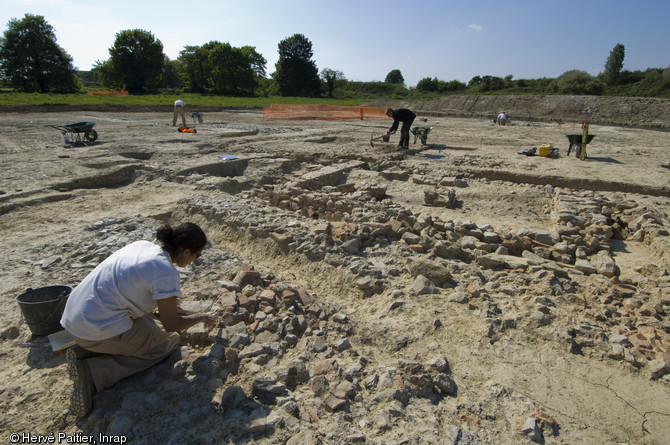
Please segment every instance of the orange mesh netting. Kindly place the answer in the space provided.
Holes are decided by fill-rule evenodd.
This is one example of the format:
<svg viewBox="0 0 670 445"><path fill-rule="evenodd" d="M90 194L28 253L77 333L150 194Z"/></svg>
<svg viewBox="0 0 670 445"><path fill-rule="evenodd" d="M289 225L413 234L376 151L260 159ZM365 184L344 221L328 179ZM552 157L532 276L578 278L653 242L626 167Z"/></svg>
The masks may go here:
<svg viewBox="0 0 670 445"><path fill-rule="evenodd" d="M124 90L86 90L86 93L90 95L109 96L127 96L129 95L128 91Z"/></svg>
<svg viewBox="0 0 670 445"><path fill-rule="evenodd" d="M295 105L273 104L268 108L264 108L264 120L352 120L375 119L383 119L387 118L385 114L386 108L380 107L335 106L329 105Z"/></svg>

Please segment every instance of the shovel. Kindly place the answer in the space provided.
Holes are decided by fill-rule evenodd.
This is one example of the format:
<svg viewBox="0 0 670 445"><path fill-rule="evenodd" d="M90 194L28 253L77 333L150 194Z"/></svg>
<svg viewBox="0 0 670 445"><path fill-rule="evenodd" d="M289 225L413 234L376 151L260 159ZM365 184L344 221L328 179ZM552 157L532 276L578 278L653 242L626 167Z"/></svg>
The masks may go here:
<svg viewBox="0 0 670 445"><path fill-rule="evenodd" d="M390 138L390 134L388 133L378 137L371 136L370 144L372 148L374 146L373 143L374 141L378 141L389 142Z"/></svg>

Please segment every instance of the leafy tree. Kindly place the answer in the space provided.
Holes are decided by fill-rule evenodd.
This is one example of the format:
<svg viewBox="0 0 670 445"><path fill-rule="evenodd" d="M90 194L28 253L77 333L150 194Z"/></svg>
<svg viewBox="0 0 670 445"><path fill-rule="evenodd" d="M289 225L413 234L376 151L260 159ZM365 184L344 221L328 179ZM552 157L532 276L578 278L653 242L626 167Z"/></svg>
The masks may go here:
<svg viewBox="0 0 670 445"><path fill-rule="evenodd" d="M99 79L101 84L107 88L114 89L123 89L123 82L114 72L111 60L104 61L96 60L95 64L91 71L97 75Z"/></svg>
<svg viewBox="0 0 670 445"><path fill-rule="evenodd" d="M482 84L482 80L481 76L474 76L468 83L468 87L474 87Z"/></svg>
<svg viewBox="0 0 670 445"><path fill-rule="evenodd" d="M645 77L645 72L639 71L635 71L631 72L631 71L624 70L619 74L618 84L621 85L636 83L644 79Z"/></svg>
<svg viewBox="0 0 670 445"><path fill-rule="evenodd" d="M266 68L267 61L261 54L256 51L255 47L249 46L242 46L241 50L245 56L255 74L258 78L266 76Z"/></svg>
<svg viewBox="0 0 670 445"><path fill-rule="evenodd" d="M209 56L210 51L221 43L217 41L212 41L200 46L187 46L180 53L178 60L184 68L186 74L187 82L190 86L190 91L195 92L204 93L212 88L211 81L211 72L212 68L210 63Z"/></svg>
<svg viewBox="0 0 670 445"><path fill-rule="evenodd" d="M458 91L463 90L467 88L466 84L457 80L453 80L448 82L442 82L441 80L439 87L439 91L442 92Z"/></svg>
<svg viewBox="0 0 670 445"><path fill-rule="evenodd" d="M486 76L481 77L481 82L480 89L482 92L499 90L505 88L505 82L502 78L495 76L486 75Z"/></svg>
<svg viewBox="0 0 670 445"><path fill-rule="evenodd" d="M80 83L83 88L92 89L97 89L102 87L99 77L91 70L88 71L77 71L77 75Z"/></svg>
<svg viewBox="0 0 670 445"><path fill-rule="evenodd" d="M190 86L190 90L196 92L212 92L222 94L252 94L265 76L266 59L251 46L246 46L239 48L233 47L228 43L223 43L216 41L212 41L200 46L188 46L180 52L178 59L185 75L186 83Z"/></svg>
<svg viewBox="0 0 670 445"><path fill-rule="evenodd" d="M479 91L483 92L495 90L500 90L505 88L508 81L511 85L511 76L509 76L505 79L495 76L486 75L484 76L475 76L469 81L467 86L474 90L478 89Z"/></svg>
<svg viewBox="0 0 670 445"><path fill-rule="evenodd" d="M667 96L670 91L670 67L668 67L663 70L661 74L661 78L660 80L661 84L661 88L665 91L665 96Z"/></svg>
<svg viewBox="0 0 670 445"><path fill-rule="evenodd" d="M241 65L239 51L237 51L228 43L219 43L209 52L209 60L211 68L211 77L213 89L215 93L232 93L237 91L237 82L243 68Z"/></svg>
<svg viewBox="0 0 670 445"><path fill-rule="evenodd" d="M400 84L404 85L404 78L401 73L402 72L398 69L392 69L387 75L385 79L385 82L393 84Z"/></svg>
<svg viewBox="0 0 670 445"><path fill-rule="evenodd" d="M566 72L557 78L550 88L554 88L556 92L573 95L600 95L604 89L599 79L596 78L583 71L577 70L572 70Z"/></svg>
<svg viewBox="0 0 670 445"><path fill-rule="evenodd" d="M372 82L347 81L346 84L346 89L341 93L345 97L369 98L388 97L392 97L396 96L402 92L406 93L407 91L402 85L396 85L385 82L376 81Z"/></svg>
<svg viewBox="0 0 670 445"><path fill-rule="evenodd" d="M422 78L417 84L415 89L419 91L434 92L438 91L439 87L439 82L437 78Z"/></svg>
<svg viewBox="0 0 670 445"><path fill-rule="evenodd" d="M604 75L605 81L608 86L613 86L618 84L619 78L623 67L623 63L625 55L625 49L624 45L618 43L611 52L605 64L605 70Z"/></svg>
<svg viewBox="0 0 670 445"><path fill-rule="evenodd" d="M181 67L180 63L177 61L172 61L166 55L164 62L161 77L161 88L173 89L182 88L183 84L182 80L179 75Z"/></svg>
<svg viewBox="0 0 670 445"><path fill-rule="evenodd" d="M271 96L276 96L279 94L278 92L276 83L270 78L264 77L260 77L257 79L258 83L254 93L255 95L264 96L266 97Z"/></svg>
<svg viewBox="0 0 670 445"><path fill-rule="evenodd" d="M321 72L321 77L323 80L325 85L325 89L329 97L333 98L333 92L335 88L337 82L342 80L346 80L344 74L340 71L335 70L328 68L324 68Z"/></svg>
<svg viewBox="0 0 670 445"><path fill-rule="evenodd" d="M554 84L554 79L544 77L544 78L530 80L529 85L537 91L540 92L544 89L547 89L553 82Z"/></svg>
<svg viewBox="0 0 670 445"><path fill-rule="evenodd" d="M221 43L210 51L209 58L212 69L211 75L214 92L219 93L239 94L239 93L251 91L254 85L254 73L244 54L241 49L232 47L229 43Z"/></svg>
<svg viewBox="0 0 670 445"><path fill-rule="evenodd" d="M4 36L0 41L0 73L2 77L8 80L10 85L20 91L45 93L49 92L68 93L77 91L79 87L77 73L72 64L72 58L57 44L53 28L45 20L43 16L26 14L22 20L13 19L8 22L8 29L4 32Z"/></svg>
<svg viewBox="0 0 670 445"><path fill-rule="evenodd" d="M250 84L250 93L253 94L256 88L262 85L263 81L266 79L266 67L267 61L261 54L256 51L255 47L249 46L244 46L240 48L246 61L251 69L253 81Z"/></svg>
<svg viewBox="0 0 670 445"><path fill-rule="evenodd" d="M281 41L278 46L279 58L275 66L276 70L274 74L274 79L278 86L279 93L283 96L304 96L311 97L319 95L321 87L316 63L311 59L313 55L312 44L303 34L295 34L294 35Z"/></svg>
<svg viewBox="0 0 670 445"><path fill-rule="evenodd" d="M114 45L109 49L111 66L111 74L117 82L121 82L130 93L143 93L153 91L159 86L165 57L162 43L158 40L148 31L135 29L122 31L116 34Z"/></svg>

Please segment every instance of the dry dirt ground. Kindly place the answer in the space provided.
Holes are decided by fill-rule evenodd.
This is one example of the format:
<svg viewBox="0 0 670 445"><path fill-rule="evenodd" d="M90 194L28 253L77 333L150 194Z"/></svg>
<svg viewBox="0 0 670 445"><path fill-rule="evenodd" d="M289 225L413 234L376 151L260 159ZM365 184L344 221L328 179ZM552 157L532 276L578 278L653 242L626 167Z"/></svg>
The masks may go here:
<svg viewBox="0 0 670 445"><path fill-rule="evenodd" d="M408 153L395 150L396 134L388 144L369 140L386 132L389 121L264 121L262 110L207 111L195 134L179 133L171 124L171 112L3 112L0 124L0 228L1 232L0 309L0 438L7 444L11 434L118 434L135 443L287 443L531 443L670 444L670 380L667 357L670 345L657 342L655 378L650 377L650 359L616 357L600 344L615 333L613 323L594 338L573 349L560 332L601 327L591 300L613 285L650 286L657 306L655 323L635 327L646 334L651 329L667 340L670 297L669 262L662 240L653 245L632 236L611 242L619 276L585 275L566 265L560 278L564 291L552 290L548 296L558 303L549 322L524 323L535 314L534 280L541 281L546 269L492 271L471 261L452 270L454 284L418 296L410 290L416 277L406 271L415 256L385 251L382 288L366 293L349 258L319 261L298 249L268 249L267 234L278 226L320 225L325 221L289 206L274 207L268 219L248 220L272 206L262 194L327 167L362 161L338 179L359 189L370 183L387 187L382 205L443 221L467 221L496 232L552 229L552 204L558 190L591 191L611 203L632 202L653 212L664 225L670 214L670 150L667 131L593 124L586 162L567 155L567 134L581 133L579 121L559 123L513 120L508 127L495 126L490 119L449 117L433 112L414 124L433 126L426 145L412 144ZM67 411L70 387L63 353L25 343L41 343L23 322L15 297L30 287L76 284L96 262L81 258L104 244L105 231L116 231L120 244L134 240L117 234L124 224L130 234L165 220L196 219L209 235L212 246L196 266L185 269L185 300L216 301L240 264L251 264L262 274L304 289L355 326L337 333L323 320L321 335L332 343L346 333L357 360L368 364L358 382L358 394L345 409L301 402L312 391L306 382L291 395L299 406L292 415L270 405L280 420L265 428L221 431L222 425L235 428L221 398L229 386L240 385L251 399L250 379L277 363L245 364L202 386L173 369L173 359L97 395L91 419L77 419ZM398 370L400 359L425 363L444 356L458 391L438 398L383 401L373 397L366 378L382 369ZM454 187L459 204L453 208L425 205L425 190L436 187L429 178L459 177L466 185ZM93 120L100 138L91 144L64 148L59 131L48 126ZM496 301L497 312L513 313L519 323L506 329L485 322L484 292ZM194 359L211 354L210 346L185 335L181 354L190 354L195 376L204 374ZM518 154L522 149L545 144L560 148L556 159ZM539 412L549 415L540 438L523 428ZM315 361L328 356L300 354L310 373ZM212 217L224 205L232 222ZM452 301L458 291L469 296L469 304ZM366 249L348 256L365 259ZM237 160L220 160L219 155L234 155ZM649 280L639 277L652 267ZM196 410L199 418L183 418Z"/></svg>

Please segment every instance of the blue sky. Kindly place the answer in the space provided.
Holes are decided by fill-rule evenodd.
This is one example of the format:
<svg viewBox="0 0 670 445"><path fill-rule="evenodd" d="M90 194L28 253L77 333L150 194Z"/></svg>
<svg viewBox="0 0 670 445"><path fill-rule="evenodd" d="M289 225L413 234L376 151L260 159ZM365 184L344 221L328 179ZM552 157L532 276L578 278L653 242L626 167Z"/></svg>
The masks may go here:
<svg viewBox="0 0 670 445"><path fill-rule="evenodd" d="M129 29L142 29L150 32L163 43L165 55L174 60L185 45L201 45L211 41L227 42L236 47L251 45L267 59L266 73L274 73L279 41L299 32L312 41L313 57L319 70L329 68L341 71L351 81L383 81L390 70L399 69L409 87L426 77L467 82L475 75L484 75L531 79L557 76L575 68L595 75L602 71L606 60L617 42L625 46L624 70L670 67L670 25L670 3L666 0L519 0L477 1L425 0L418 2L391 0L327 0L201 0L191 1L117 0L113 1L47 0L0 0L0 23L4 32L10 19L20 19L27 13L42 15L55 31L58 44L72 57L77 68L88 71L97 60L107 60L117 32Z"/></svg>

